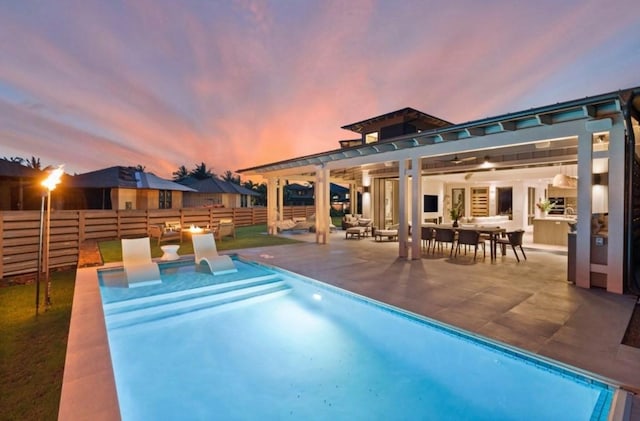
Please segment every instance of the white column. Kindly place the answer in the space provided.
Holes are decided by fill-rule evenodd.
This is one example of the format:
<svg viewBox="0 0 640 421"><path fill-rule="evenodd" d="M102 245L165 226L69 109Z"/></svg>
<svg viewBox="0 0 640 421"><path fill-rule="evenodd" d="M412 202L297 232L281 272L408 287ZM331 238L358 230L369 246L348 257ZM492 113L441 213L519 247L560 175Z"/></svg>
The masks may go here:
<svg viewBox="0 0 640 421"><path fill-rule="evenodd" d="M422 196L421 167L421 159L414 157L411 161L411 168L410 172L411 178L411 210L412 208L411 217L412 234L411 239L411 259L415 260L421 258L421 223L422 217L421 200Z"/></svg>
<svg viewBox="0 0 640 421"><path fill-rule="evenodd" d="M277 187L277 178L268 178L267 183L267 230L268 234L273 235L277 235L277 230L276 221L278 220Z"/></svg>
<svg viewBox="0 0 640 421"><path fill-rule="evenodd" d="M352 198L351 213L353 216L359 212L357 211L359 202L358 195L358 189L357 184L356 185L355 183L351 185L352 194Z"/></svg>
<svg viewBox="0 0 640 421"><path fill-rule="evenodd" d="M371 179L367 170L363 170L362 173L362 180L363 190L361 203L362 213L363 218L370 219L372 214L371 209L372 203L371 196L372 192ZM364 192L368 189L368 193Z"/></svg>
<svg viewBox="0 0 640 421"><path fill-rule="evenodd" d="M624 127L621 122L612 127L610 132L609 153L608 182L608 234L607 267L607 291L621 294L623 293L624 265L624 206L625 200L624 181L625 153L625 134Z"/></svg>
<svg viewBox="0 0 640 421"><path fill-rule="evenodd" d="M285 218L284 217L284 207L283 203L284 191L284 181L282 178L278 178L276 182L277 182L278 189L277 187L277 192L278 220L282 222Z"/></svg>
<svg viewBox="0 0 640 421"><path fill-rule="evenodd" d="M576 239L576 285L585 288L590 288L590 256L591 234L592 174L592 138L590 133L578 135L578 192L577 209L578 217Z"/></svg>
<svg viewBox="0 0 640 421"><path fill-rule="evenodd" d="M406 166L406 160L402 158L399 162L399 216L398 220L399 222L398 232L399 246L399 257L408 258L408 231L407 208L407 188L408 180Z"/></svg>
<svg viewBox="0 0 640 421"><path fill-rule="evenodd" d="M323 167L317 167L316 171L315 190L316 195L315 199L316 217L315 215L316 241L319 244L324 244L328 243L330 224L329 220L330 195L329 170Z"/></svg>

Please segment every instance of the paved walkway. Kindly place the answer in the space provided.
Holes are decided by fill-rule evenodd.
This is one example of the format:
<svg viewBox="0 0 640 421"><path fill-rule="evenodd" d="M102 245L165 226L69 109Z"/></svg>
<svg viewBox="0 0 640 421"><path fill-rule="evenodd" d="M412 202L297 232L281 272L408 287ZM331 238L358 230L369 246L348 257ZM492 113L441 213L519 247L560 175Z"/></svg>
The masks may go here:
<svg viewBox="0 0 640 421"><path fill-rule="evenodd" d="M526 250L528 260L517 263L510 249L493 263L481 257L474 263L472 253L451 260L448 254L425 255L423 259L409 261L397 258L398 242L375 242L370 237L359 240L345 239L343 230L332 234L328 245L317 245L310 234L287 234L310 243L272 247L238 250L239 255L287 269L467 330L597 374L613 380L640 393L640 349L620 344L638 297L612 294L600 289L582 289L566 282L566 256L556 252ZM640 398L634 398L634 415L640 416Z"/></svg>

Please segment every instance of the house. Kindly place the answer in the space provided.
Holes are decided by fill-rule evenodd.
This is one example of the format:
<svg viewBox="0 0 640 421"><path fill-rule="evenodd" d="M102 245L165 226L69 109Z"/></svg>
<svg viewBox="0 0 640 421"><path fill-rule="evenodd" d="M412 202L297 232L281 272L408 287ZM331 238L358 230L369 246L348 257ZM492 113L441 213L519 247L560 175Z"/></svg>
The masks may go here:
<svg viewBox="0 0 640 421"><path fill-rule="evenodd" d="M315 193L314 184L285 183L283 196L284 205L291 206L312 206L314 203ZM338 210L343 210L343 208L349 204L349 189L331 182L330 187L331 206Z"/></svg>
<svg viewBox="0 0 640 421"><path fill-rule="evenodd" d="M329 242L329 227L330 181L349 185L353 208L358 209L379 228L399 223L398 256L404 258L421 259L420 230L408 230L428 222L450 222L449 209L459 208L466 222L478 224L502 224L512 229L522 229L531 234L534 242L551 244L567 251L568 279L581 288L601 287L615 293L640 292L640 104L640 86L458 124L454 124L409 108L363 120L342 127L362 135L360 140L342 141L339 149L238 170L242 174L263 176L268 182L268 231L275 235L281 191L278 187L285 180L314 180L316 215L316 243ZM537 204L547 200L555 202L555 215L546 215ZM424 125L413 123L412 117L423 119ZM571 225L577 227L577 232L569 233Z"/></svg>
<svg viewBox="0 0 640 421"><path fill-rule="evenodd" d="M259 196L259 193L239 185L235 183L229 182L213 177L200 180L192 177L188 177L177 182L192 189L191 191L185 193L183 199L183 207L225 207L229 208L240 207L253 207L253 201L251 198Z"/></svg>
<svg viewBox="0 0 640 421"><path fill-rule="evenodd" d="M30 210L39 209L40 205L40 198L42 197L43 187L39 184L46 176L41 171L4 159L0 159L0 210Z"/></svg>
<svg viewBox="0 0 640 421"><path fill-rule="evenodd" d="M192 188L158 177L151 173L144 172L134 167L115 166L70 177L64 182L65 192L65 208L70 209L167 209L183 207L183 193L195 191Z"/></svg>

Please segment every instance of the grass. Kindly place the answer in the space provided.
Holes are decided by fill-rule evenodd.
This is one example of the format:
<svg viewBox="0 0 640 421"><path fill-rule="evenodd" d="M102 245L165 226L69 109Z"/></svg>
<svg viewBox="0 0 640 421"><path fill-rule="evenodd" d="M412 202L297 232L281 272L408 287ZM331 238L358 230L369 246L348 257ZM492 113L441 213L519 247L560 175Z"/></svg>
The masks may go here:
<svg viewBox="0 0 640 421"><path fill-rule="evenodd" d="M41 295L39 315L35 317L35 284L15 286L0 288L0 391L0 419L13 420L48 420L57 418L61 389L75 278L75 270L51 273L52 287L51 294L53 305L45 312ZM41 294L45 286L41 283Z"/></svg>
<svg viewBox="0 0 640 421"><path fill-rule="evenodd" d="M272 236L266 234L266 224L243 227L236 228L236 238L226 237L221 240L216 240L216 246L219 251L271 246L298 243L301 241L286 237ZM104 263L118 262L122 260L121 244L120 240L100 241L99 246ZM184 255L193 254L193 249L191 241L184 241L180 246L177 254ZM156 241L151 241L151 248L152 258L161 257L163 253ZM178 242L173 243L178 244Z"/></svg>

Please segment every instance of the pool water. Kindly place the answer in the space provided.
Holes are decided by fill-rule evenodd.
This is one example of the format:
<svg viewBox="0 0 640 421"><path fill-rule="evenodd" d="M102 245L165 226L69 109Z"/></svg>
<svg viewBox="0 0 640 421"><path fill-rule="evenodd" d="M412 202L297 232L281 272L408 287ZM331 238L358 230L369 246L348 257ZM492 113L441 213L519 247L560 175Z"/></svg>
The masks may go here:
<svg viewBox="0 0 640 421"><path fill-rule="evenodd" d="M574 420L606 419L615 388L588 376L444 326L430 320L291 273L248 262L236 260L240 272L216 277L196 270L192 261L161 265L162 285L129 289L123 286L121 270L102 271L100 278L111 355L122 418L126 420L170 419L447 419L470 420L551 419Z"/></svg>

